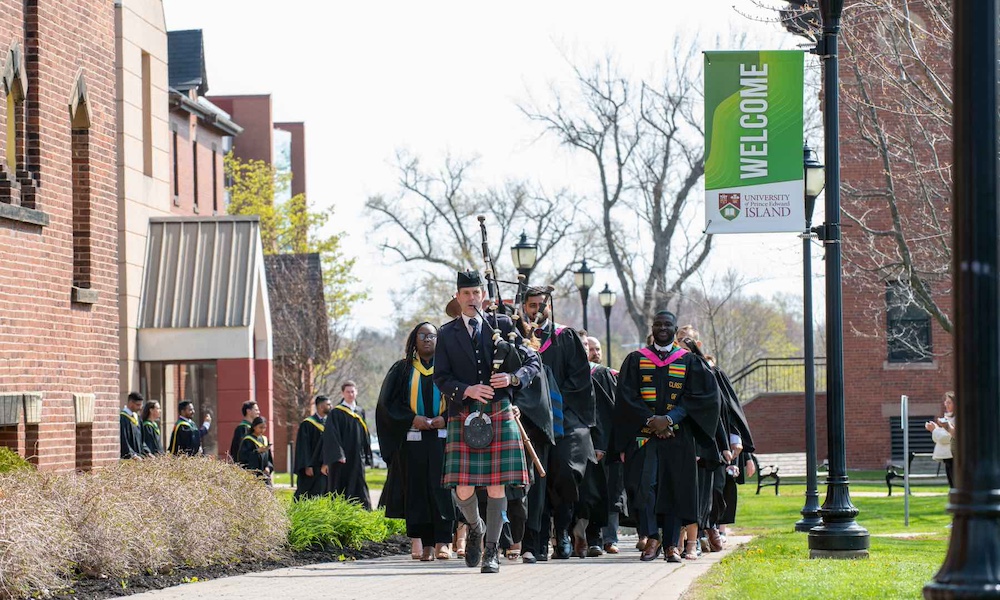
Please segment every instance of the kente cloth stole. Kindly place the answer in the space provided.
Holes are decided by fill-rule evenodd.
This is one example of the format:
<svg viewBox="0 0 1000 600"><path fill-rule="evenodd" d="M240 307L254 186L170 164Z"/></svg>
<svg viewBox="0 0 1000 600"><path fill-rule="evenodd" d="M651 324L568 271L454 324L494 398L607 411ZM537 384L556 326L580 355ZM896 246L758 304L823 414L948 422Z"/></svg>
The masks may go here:
<svg viewBox="0 0 1000 600"><path fill-rule="evenodd" d="M320 432L324 432L325 426L322 421L319 420L316 415L312 415L308 417L302 422L308 422L315 426Z"/></svg>
<svg viewBox="0 0 1000 600"><path fill-rule="evenodd" d="M153 429L156 435L158 436L160 435L160 431L158 423L151 421L147 420L142 422L145 425L150 425Z"/></svg>
<svg viewBox="0 0 1000 600"><path fill-rule="evenodd" d="M423 376L432 376L434 372L433 365L429 368L425 368L422 364L419 359L414 359L412 363L413 369L411 373L410 390L410 407L415 415L425 416L424 409L423 387L421 380ZM437 386L433 384L433 395L431 407L433 415L439 415L443 414L445 408L445 404L441 402L440 392Z"/></svg>
<svg viewBox="0 0 1000 600"><path fill-rule="evenodd" d="M689 352L684 348L675 348L666 358L661 360L654 352L647 347L639 349L641 356L639 360L640 384L640 395L642 399L650 409L656 412L657 394L654 377L657 368L668 367L668 385L671 391L669 400L664 408L668 412L675 407L674 401L683 385L686 374L686 364L675 362ZM653 432L650 428L644 427L640 430L641 436L636 438L639 449L646 444Z"/></svg>
<svg viewBox="0 0 1000 600"><path fill-rule="evenodd" d="M248 435L242 439L245 440L249 440L253 442L258 448L262 448L267 446L268 442L266 436L262 436L262 441L257 439L255 436Z"/></svg>
<svg viewBox="0 0 1000 600"><path fill-rule="evenodd" d="M343 405L336 405L335 409L341 410L360 422L367 435L368 429L366 424L364 420L351 409Z"/></svg>
<svg viewBox="0 0 1000 600"><path fill-rule="evenodd" d="M127 413L124 411L120 411L120 415L126 417L133 425L138 426L138 419L135 415L131 415Z"/></svg>
<svg viewBox="0 0 1000 600"><path fill-rule="evenodd" d="M543 353L552 345L552 340L560 334L566 328L562 327L557 327L552 334L546 340L541 346L538 351L539 355Z"/></svg>

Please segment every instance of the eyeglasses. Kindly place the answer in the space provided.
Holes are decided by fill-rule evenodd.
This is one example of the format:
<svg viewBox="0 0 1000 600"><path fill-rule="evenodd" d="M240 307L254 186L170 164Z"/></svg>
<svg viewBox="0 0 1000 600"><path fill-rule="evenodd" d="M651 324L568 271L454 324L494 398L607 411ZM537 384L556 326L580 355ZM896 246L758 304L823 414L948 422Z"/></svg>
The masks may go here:
<svg viewBox="0 0 1000 600"><path fill-rule="evenodd" d="M424 341L433 340L437 339L438 335L434 333L417 333L417 340Z"/></svg>

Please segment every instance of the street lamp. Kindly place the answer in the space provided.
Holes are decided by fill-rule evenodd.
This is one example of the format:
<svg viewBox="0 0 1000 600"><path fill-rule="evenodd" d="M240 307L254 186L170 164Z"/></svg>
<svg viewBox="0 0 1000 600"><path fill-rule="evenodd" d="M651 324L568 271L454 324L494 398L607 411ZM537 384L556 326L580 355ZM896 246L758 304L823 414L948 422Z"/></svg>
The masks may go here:
<svg viewBox="0 0 1000 600"><path fill-rule="evenodd" d="M519 274L523 275L526 284L530 275L536 264L538 249L537 244L529 243L526 235L523 231L520 236L520 240L515 245L510 248L513 263Z"/></svg>
<svg viewBox="0 0 1000 600"><path fill-rule="evenodd" d="M1000 402L998 323L1000 316L1000 284L997 209L998 150L997 98L994 84L997 61L997 20L998 0L983 0L953 3L953 119L952 216L954 338L954 370L959 413L957 424L954 488L950 492L947 509L953 516L949 546L943 565L923 590L925 598L996 598L1000 589L1000 574L995 566L1000 538L1000 470L997 463L1000 452Z"/></svg>
<svg viewBox="0 0 1000 600"><path fill-rule="evenodd" d="M806 532L822 523L819 513L817 470L816 414L815 397L815 366L813 328L813 313L811 258L811 221L817 198L824 188L825 168L816 158L812 149L805 145L803 151L805 214L805 230L801 237L803 241L803 301L805 405L805 433L807 464L807 486L805 496L805 504L801 512L802 518L795 523L795 531Z"/></svg>
<svg viewBox="0 0 1000 600"><path fill-rule="evenodd" d="M594 280L594 272L587 266L586 259L582 259L580 270L574 272L574 282L580 292L583 306L583 330L588 329L587 308L587 304L589 289L593 286Z"/></svg>
<svg viewBox="0 0 1000 600"><path fill-rule="evenodd" d="M598 294L600 303L604 310L606 318L606 363L608 367L612 367L610 328L610 316L612 308L616 301L617 297L615 292L610 289L606 282L604 289Z"/></svg>
<svg viewBox="0 0 1000 600"><path fill-rule="evenodd" d="M829 464L826 499L819 512L823 523L809 531L808 544L811 558L842 558L867 557L870 544L869 532L855 520L860 511L851 503L846 466L844 376L843 353L841 223L840 186L838 36L844 0L819 0L823 28L822 37L814 50L824 63L824 124L826 169L825 174L825 224L819 228L825 245L826 284L827 360L827 435Z"/></svg>

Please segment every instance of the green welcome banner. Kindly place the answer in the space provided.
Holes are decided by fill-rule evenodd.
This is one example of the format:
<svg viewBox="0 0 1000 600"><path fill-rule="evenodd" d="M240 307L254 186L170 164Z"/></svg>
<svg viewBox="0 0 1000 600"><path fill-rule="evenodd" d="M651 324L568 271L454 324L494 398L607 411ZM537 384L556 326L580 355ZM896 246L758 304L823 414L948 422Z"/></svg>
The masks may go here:
<svg viewBox="0 0 1000 600"><path fill-rule="evenodd" d="M803 89L804 55L802 51L705 51L705 99L706 151L705 174L706 205L705 210L707 233L745 233L802 231L805 224L804 208L803 139Z"/></svg>

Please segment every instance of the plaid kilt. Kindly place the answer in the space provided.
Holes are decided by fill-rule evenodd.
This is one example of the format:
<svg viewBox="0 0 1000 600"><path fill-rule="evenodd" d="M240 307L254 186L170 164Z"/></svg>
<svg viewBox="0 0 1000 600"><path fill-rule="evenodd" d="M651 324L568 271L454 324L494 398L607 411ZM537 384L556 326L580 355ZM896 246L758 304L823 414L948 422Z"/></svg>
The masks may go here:
<svg viewBox="0 0 1000 600"><path fill-rule="evenodd" d="M494 436L489 448L477 449L468 447L463 440L463 424L470 411L464 408L459 415L450 417L447 426L447 437L442 484L445 487L468 486L525 485L529 481L521 438L508 399L500 399L500 409L496 410L497 402L492 403L491 408L496 411L487 413L492 421Z"/></svg>

